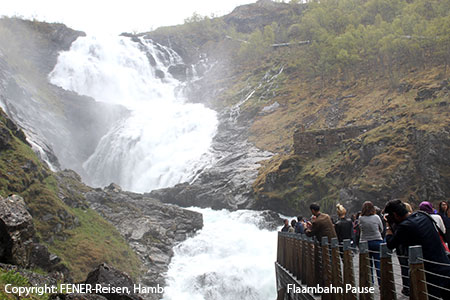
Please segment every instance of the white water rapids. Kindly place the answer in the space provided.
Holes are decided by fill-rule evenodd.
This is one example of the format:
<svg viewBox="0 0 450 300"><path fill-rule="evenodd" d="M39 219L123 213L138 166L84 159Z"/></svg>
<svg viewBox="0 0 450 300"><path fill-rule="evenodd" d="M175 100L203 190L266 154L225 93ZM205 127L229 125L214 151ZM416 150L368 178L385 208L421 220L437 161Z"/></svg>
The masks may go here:
<svg viewBox="0 0 450 300"><path fill-rule="evenodd" d="M139 192L147 192L153 189L171 186L190 179L208 160L208 152L217 127L216 113L200 104L186 103L182 94L176 92L182 84L170 75L168 68L172 65L182 63L181 58L172 50L147 40L141 39L141 45L125 37L79 37L68 52L61 52L56 66L49 76L52 83L68 90L92 97L98 101L125 106L131 113L130 117L117 121L116 125L101 139L95 151L83 165L86 174L85 179L89 184L96 186L105 186L112 182L119 184L124 189ZM147 56L149 53L157 64L153 67ZM159 71L165 72L164 80L156 76Z"/></svg>
<svg viewBox="0 0 450 300"><path fill-rule="evenodd" d="M174 249L175 254L169 267L167 285L165 289L164 300L184 299L189 300L234 300L238 299L253 300L276 299L275 274L274 262L276 258L277 232L265 230L260 229L262 220L259 212L244 210L230 212L226 210L218 211L208 209L190 208L203 214L204 222L204 227L196 236L185 241Z"/></svg>
<svg viewBox="0 0 450 300"><path fill-rule="evenodd" d="M51 82L65 89L92 97L97 101L125 106L130 112L129 116L118 121L100 141L95 151L83 165L87 178L83 178L91 185L104 186L114 181L128 191L147 192L153 189L171 186L191 179L199 169L211 163L212 159L209 149L218 124L216 113L200 104L187 103L179 92L181 84L168 73L169 66L182 63L181 59L173 50L143 39L136 43L125 37L96 38L87 36L78 38L69 50L60 54L57 65L49 76ZM201 300L234 300L238 299L255 300L274 299L276 294L274 262L276 257L276 233L261 229L262 218L259 212L217 210L192 208L204 215L204 228L196 235L177 246L167 276L167 285L164 300ZM156 65L149 60L148 53L154 58ZM166 75L161 80L160 71Z"/></svg>

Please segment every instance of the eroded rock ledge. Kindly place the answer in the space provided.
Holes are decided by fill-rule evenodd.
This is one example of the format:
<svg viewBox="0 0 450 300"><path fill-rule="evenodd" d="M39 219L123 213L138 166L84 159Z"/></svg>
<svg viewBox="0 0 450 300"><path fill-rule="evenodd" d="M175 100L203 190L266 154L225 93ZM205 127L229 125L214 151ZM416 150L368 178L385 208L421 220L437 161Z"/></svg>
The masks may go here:
<svg viewBox="0 0 450 300"><path fill-rule="evenodd" d="M80 182L80 178L74 171L66 170L56 174L61 185L65 184L71 195L65 198L65 202L70 202L72 198L79 198L80 194L85 198L90 207L96 210L107 220L113 224L142 260L144 273L139 281L148 286L164 286L165 280L164 276L173 255L172 248L177 244L193 234L203 226L203 219L201 214L172 205L162 203L145 195L122 191L118 185L113 184L103 189L88 189L83 193L73 185ZM149 294L147 299L159 299L158 295Z"/></svg>

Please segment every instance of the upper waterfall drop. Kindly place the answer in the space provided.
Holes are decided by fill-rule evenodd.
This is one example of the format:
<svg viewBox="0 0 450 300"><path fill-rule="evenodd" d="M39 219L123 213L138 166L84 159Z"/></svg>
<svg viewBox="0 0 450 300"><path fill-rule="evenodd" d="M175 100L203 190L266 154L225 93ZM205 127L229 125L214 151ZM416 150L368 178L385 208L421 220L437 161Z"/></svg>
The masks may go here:
<svg viewBox="0 0 450 300"><path fill-rule="evenodd" d="M199 169L205 166L212 157L209 150L218 123L216 113L201 104L188 103L179 90L181 82L173 78L168 71L170 66L182 63L181 59L173 50L142 38L137 43L126 37L96 37L89 36L78 38L72 45L71 49L60 54L57 64L49 76L51 83L86 96L92 96L96 101L125 106L130 112L128 116L119 120L100 141L96 149L83 165L87 183L96 186L105 186L112 182L119 184L125 189L137 192L147 192L153 189L171 186L192 178Z"/></svg>

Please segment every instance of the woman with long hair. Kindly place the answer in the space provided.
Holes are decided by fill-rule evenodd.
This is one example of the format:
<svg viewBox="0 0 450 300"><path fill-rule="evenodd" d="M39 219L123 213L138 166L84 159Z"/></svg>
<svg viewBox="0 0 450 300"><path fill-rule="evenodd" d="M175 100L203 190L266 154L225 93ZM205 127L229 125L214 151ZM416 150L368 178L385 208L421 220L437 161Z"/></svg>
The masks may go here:
<svg viewBox="0 0 450 300"><path fill-rule="evenodd" d="M376 213L376 209L371 201L365 201L362 207L361 214L359 219L359 223L361 232L360 240L368 242L369 253L370 263L371 267L375 266L376 273L378 281L378 285L380 286L380 245L383 241L382 236L383 229L383 225L380 217ZM373 277L373 272L371 272L372 282L374 282Z"/></svg>
<svg viewBox="0 0 450 300"><path fill-rule="evenodd" d="M448 246L450 247L450 219L449 215L450 211L449 204L447 201L440 201L439 204L439 208L438 213L441 217L446 228L445 238L447 243L449 244Z"/></svg>

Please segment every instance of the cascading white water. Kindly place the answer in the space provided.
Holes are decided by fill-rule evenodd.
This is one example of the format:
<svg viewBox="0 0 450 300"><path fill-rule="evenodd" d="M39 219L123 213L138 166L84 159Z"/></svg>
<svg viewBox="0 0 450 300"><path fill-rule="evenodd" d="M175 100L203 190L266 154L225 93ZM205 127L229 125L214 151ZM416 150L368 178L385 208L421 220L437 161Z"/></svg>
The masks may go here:
<svg viewBox="0 0 450 300"><path fill-rule="evenodd" d="M119 121L100 141L95 151L83 165L87 175L87 182L96 186L104 186L112 182L119 184L125 189L138 192L147 192L153 189L171 186L190 179L203 165L208 163L208 150L217 127L216 113L200 104L186 103L184 98L176 92L181 83L173 78L168 71L170 65L181 63L181 58L172 50L145 39L141 39L139 44L126 37L78 37L69 51L61 53L56 66L49 76L51 82L65 89L92 97L98 101L125 106L131 112L129 117ZM153 57L153 66L148 55ZM161 79L161 70L166 75Z"/></svg>
<svg viewBox="0 0 450 300"><path fill-rule="evenodd" d="M177 246L174 250L174 256L171 262L167 276L167 283L163 300L187 299L192 300L234 300L238 299L255 300L275 299L276 295L274 262L276 257L277 233L259 228L262 221L259 212L243 210L231 212L225 210L215 211L210 209L190 208L203 214L204 222L204 228L194 237L189 239Z"/></svg>
<svg viewBox="0 0 450 300"><path fill-rule="evenodd" d="M209 164L213 156L207 153L217 127L216 114L202 105L186 103L182 96L175 93L181 83L172 77L168 71L169 65L180 63L180 58L172 50L142 39L138 44L125 37L105 38L84 37L78 39L68 52L61 53L56 66L50 76L51 82L65 89L92 97L98 101L125 106L130 112L130 116L118 121L100 141L95 151L83 165L88 175L87 182L100 187L114 182L129 190L140 192L173 185L189 179L203 166ZM204 215L204 228L195 236L178 245L168 271L164 300L179 299L199 300L274 299L276 293L274 267L276 252L276 233L260 228L259 224L262 220L258 211L214 211L210 209L192 208ZM149 60L148 53L156 60L152 64ZM161 80L160 71L166 76Z"/></svg>

